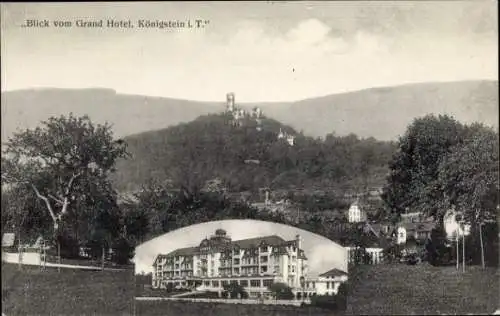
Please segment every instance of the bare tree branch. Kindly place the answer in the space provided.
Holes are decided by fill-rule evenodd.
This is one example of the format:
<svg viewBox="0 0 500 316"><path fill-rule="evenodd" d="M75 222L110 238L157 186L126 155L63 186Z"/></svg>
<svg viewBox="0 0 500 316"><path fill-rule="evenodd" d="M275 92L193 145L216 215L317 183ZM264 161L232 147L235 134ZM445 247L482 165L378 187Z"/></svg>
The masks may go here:
<svg viewBox="0 0 500 316"><path fill-rule="evenodd" d="M68 199L66 196L64 199L63 205L61 211L58 215L57 217L58 221L60 221L62 220L62 216L67 213L69 204L70 204Z"/></svg>
<svg viewBox="0 0 500 316"><path fill-rule="evenodd" d="M72 188L73 183L76 178L80 176L82 172L80 171L79 173L73 174L66 187L65 194L64 192L65 202L66 200L66 199L69 195L70 191Z"/></svg>
<svg viewBox="0 0 500 316"><path fill-rule="evenodd" d="M48 197L61 204L64 204L64 201L59 198L57 198L54 196L50 194L48 194Z"/></svg>
<svg viewBox="0 0 500 316"><path fill-rule="evenodd" d="M40 193L38 189L37 189L35 185L31 184L31 186L33 189L38 198L42 199L45 202L51 216L55 224L57 223L57 217L56 217L49 200L48 199L48 198L41 194Z"/></svg>

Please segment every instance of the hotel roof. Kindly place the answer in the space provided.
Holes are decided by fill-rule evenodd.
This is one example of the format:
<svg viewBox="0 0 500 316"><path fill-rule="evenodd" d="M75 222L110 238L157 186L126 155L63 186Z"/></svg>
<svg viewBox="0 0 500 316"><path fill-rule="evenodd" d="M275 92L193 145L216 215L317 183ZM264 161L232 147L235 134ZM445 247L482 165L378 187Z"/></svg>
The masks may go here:
<svg viewBox="0 0 500 316"><path fill-rule="evenodd" d="M319 275L321 277L334 277L346 275L348 274L338 269L335 268Z"/></svg>
<svg viewBox="0 0 500 316"><path fill-rule="evenodd" d="M246 249L255 248L260 246L264 244L271 246L284 246L292 244L295 240L286 241L282 238L276 235L267 236L238 240L225 243L215 242L208 239L203 239L210 243L212 247L217 247L221 250L226 250L238 248L241 249ZM200 250L199 245L194 247L189 247L181 248L174 250L167 254L162 254L158 255L154 262L160 257L185 256L189 256L193 255L198 254Z"/></svg>

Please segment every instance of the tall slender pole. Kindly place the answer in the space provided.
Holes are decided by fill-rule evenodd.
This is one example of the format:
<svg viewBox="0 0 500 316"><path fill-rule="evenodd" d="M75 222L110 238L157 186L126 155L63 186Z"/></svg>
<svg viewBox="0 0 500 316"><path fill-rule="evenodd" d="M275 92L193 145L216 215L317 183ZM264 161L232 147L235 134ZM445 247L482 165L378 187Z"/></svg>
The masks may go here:
<svg viewBox="0 0 500 316"><path fill-rule="evenodd" d="M459 268L459 264L460 260L459 255L459 237L458 230L457 228L456 235L456 268L458 272Z"/></svg>
<svg viewBox="0 0 500 316"><path fill-rule="evenodd" d="M43 255L42 253L43 249L43 245L42 241L40 241L39 250L38 248L39 258L39 267L41 271L42 269Z"/></svg>
<svg viewBox="0 0 500 316"><path fill-rule="evenodd" d="M18 269L21 270L22 268L22 259L23 261L22 254L22 248L21 231L21 223L18 227Z"/></svg>
<svg viewBox="0 0 500 316"><path fill-rule="evenodd" d="M481 247L481 257L482 267L484 270L485 266L484 247L483 241L482 230L482 224L480 221L479 226L480 239Z"/></svg>
<svg viewBox="0 0 500 316"><path fill-rule="evenodd" d="M462 235L462 247L463 263L463 271L465 274L465 225L464 227L464 231Z"/></svg>

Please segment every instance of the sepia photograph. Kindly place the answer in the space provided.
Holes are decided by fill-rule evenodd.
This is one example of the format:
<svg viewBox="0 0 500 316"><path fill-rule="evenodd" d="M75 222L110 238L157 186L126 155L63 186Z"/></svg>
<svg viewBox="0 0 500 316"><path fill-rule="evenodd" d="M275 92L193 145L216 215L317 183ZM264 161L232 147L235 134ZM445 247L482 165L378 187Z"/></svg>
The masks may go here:
<svg viewBox="0 0 500 316"><path fill-rule="evenodd" d="M492 0L458 1L248 1L0 3L1 143L2 315L195 315L232 316L500 314L500 233L498 37L498 3Z"/></svg>

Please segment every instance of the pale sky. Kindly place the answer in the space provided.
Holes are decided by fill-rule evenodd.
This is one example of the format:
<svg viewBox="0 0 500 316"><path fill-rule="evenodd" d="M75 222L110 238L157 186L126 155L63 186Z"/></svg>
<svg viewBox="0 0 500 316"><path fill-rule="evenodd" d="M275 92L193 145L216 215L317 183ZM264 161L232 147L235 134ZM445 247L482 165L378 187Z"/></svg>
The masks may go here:
<svg viewBox="0 0 500 316"><path fill-rule="evenodd" d="M178 248L191 247L198 246L203 239L214 234L217 229L224 229L227 233L234 241L243 239L267 236L272 235L277 235L286 240L293 240L298 233L302 238L304 251L308 260L309 272L309 276L313 277L330 270L336 268L347 272L347 252L345 248L322 236L291 226L270 222L251 220L223 220L198 224L175 230L144 243L136 248L134 260L136 273L150 273L153 269L152 265L157 254L166 254Z"/></svg>
<svg viewBox="0 0 500 316"><path fill-rule="evenodd" d="M2 65L1 69L2 91L38 87L75 88L101 87L114 89L121 93L138 94L206 101L219 101L226 92L233 91L242 102L272 101L291 101L323 95L374 87L418 82L484 79L498 79L497 4L494 0L476 1L373 2L323 2L267 3L263 2L207 3L99 3L1 4L2 29L1 44ZM74 20L81 19L129 19L136 25L138 19L173 20L201 19L210 21L203 29L134 29L44 28L21 28L26 19Z"/></svg>

